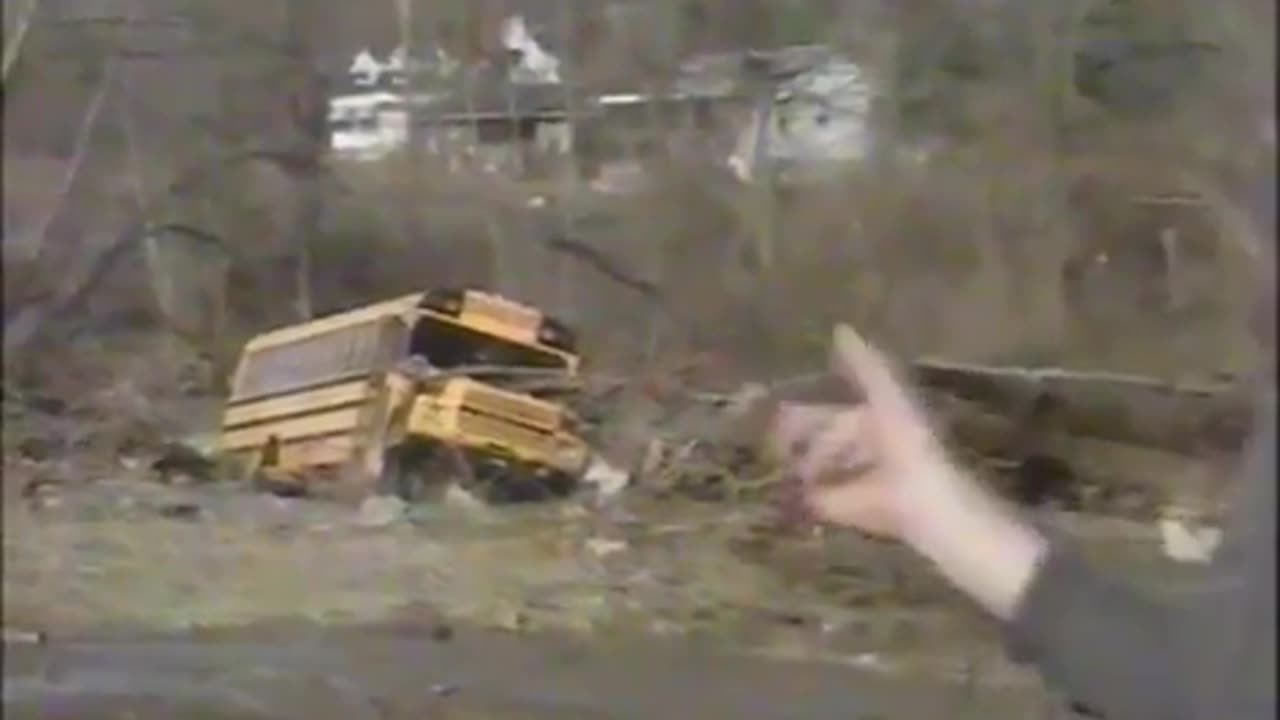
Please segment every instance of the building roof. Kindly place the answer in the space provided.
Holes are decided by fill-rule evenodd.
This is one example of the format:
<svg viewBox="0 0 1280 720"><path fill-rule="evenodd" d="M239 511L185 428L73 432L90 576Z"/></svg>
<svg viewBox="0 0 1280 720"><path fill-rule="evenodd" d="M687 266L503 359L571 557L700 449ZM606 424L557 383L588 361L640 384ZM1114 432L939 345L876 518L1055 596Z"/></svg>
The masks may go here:
<svg viewBox="0 0 1280 720"><path fill-rule="evenodd" d="M752 82L762 79L782 85L820 70L819 74L830 75L834 66L849 66L849 61L827 47L818 45L804 45L757 51L745 50L694 54L680 62L661 94L671 99L728 99L750 96ZM574 76L585 84L578 87L581 96L621 97L626 95L647 96L654 89L641 70L624 62L611 64L607 62L578 69Z"/></svg>

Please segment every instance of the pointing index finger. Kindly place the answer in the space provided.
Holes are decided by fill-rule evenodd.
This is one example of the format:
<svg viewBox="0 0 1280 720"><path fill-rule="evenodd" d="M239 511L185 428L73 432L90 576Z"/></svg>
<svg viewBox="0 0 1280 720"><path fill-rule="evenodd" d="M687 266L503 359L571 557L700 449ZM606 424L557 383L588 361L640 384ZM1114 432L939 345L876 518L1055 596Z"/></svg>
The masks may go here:
<svg viewBox="0 0 1280 720"><path fill-rule="evenodd" d="M911 405L889 361L879 350L868 343L850 326L838 323L833 334L833 370L846 381L854 392L862 395L863 401L874 408L893 412L904 411Z"/></svg>

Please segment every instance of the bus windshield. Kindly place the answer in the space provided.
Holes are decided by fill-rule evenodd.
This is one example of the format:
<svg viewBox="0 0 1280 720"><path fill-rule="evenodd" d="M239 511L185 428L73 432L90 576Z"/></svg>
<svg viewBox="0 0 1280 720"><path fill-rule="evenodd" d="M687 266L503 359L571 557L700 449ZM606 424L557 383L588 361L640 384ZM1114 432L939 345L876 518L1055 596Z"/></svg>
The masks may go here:
<svg viewBox="0 0 1280 720"><path fill-rule="evenodd" d="M453 323L428 316L418 321L413 330L410 341L409 354L422 356L433 366L444 369L473 365L484 365L561 370L568 370L568 362L564 356L551 350L514 342Z"/></svg>

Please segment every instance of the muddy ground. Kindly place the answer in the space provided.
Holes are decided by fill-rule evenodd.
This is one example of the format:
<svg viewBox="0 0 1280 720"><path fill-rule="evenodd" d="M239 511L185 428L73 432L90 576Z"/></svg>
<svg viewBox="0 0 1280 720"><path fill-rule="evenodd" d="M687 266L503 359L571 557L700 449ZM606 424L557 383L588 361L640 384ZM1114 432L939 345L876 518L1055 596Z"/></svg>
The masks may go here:
<svg viewBox="0 0 1280 720"><path fill-rule="evenodd" d="M89 482L63 483L36 502L8 492L4 510L4 620L6 635L5 707L25 712L118 707L121 717L148 717L172 701L189 717L397 716L430 708L430 717L486 718L777 717L1039 717L1055 704L1032 674L1003 660L996 630L903 549L846 534L784 535L771 528L769 507L620 495L602 507L583 500L504 508L426 505L385 526L363 527L355 507L322 501L263 496L237 484L169 488L153 482L142 464L129 463ZM1153 530L1137 524L1057 515L1043 519L1087 539L1101 560L1130 575L1166 587L1188 572L1160 559ZM30 469L11 467L5 485Z"/></svg>
<svg viewBox="0 0 1280 720"><path fill-rule="evenodd" d="M396 521L368 528L356 507L326 501L265 497L234 481L192 486L160 486L149 470L157 438L189 436L215 424L217 398L181 395L182 378L144 369L169 367L128 347L134 366L108 373L126 360L98 351L79 355L104 364L52 398L33 395L5 401L3 607L6 648L4 703L11 717L376 718L518 719L563 718L1039 718L1059 706L1031 672L1005 661L995 628L904 549L846 533L784 534L773 527L774 510L756 501L698 502L628 490L599 506L586 496L555 503L495 508L440 504L418 506ZM1163 561L1151 526L1061 513L1042 519L1084 539L1097 558L1130 577L1168 588L1193 571Z"/></svg>

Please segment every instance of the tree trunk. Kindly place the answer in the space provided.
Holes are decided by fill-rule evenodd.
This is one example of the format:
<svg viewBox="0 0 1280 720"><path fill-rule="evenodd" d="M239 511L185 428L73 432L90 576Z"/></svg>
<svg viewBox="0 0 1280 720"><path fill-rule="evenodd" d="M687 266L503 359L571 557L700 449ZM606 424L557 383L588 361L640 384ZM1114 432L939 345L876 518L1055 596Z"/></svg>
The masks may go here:
<svg viewBox="0 0 1280 720"><path fill-rule="evenodd" d="M564 52L565 57L560 68L566 122L569 139L569 162L563 175L563 187L557 202L557 208L561 214L561 227L566 237L576 237L576 219L574 215L580 183L576 159L577 121L576 114L577 110L572 84L576 79L576 74L573 70L571 55L567 47ZM571 322L581 315L577 312L572 269L562 257L558 255L553 259L556 284L556 305L559 313ZM570 38L575 24L575 11L576 5L574 0L561 0L558 17L562 37Z"/></svg>
<svg viewBox="0 0 1280 720"><path fill-rule="evenodd" d="M293 223L291 249L293 256L293 280L295 317L300 321L310 320L314 315L314 303L311 284L311 271L312 263L310 241L315 234L318 226L317 218L321 205L315 179L310 177L298 178L297 185L298 202Z"/></svg>
<svg viewBox="0 0 1280 720"><path fill-rule="evenodd" d="M288 242L293 274L293 304L297 319L304 322L314 316L314 301L311 280L312 257L311 240L319 234L324 192L323 172L328 140L328 82L320 65L314 37L322 25L314 14L313 0L291 0L288 6L288 46L294 55L291 59L295 67L297 93L292 99L290 117L298 161L289 168L295 184L295 201Z"/></svg>

